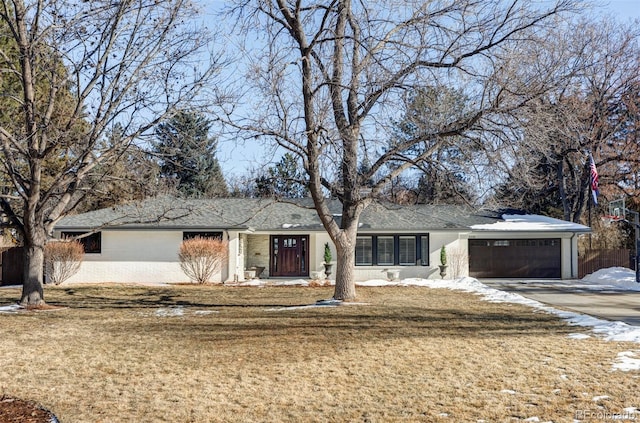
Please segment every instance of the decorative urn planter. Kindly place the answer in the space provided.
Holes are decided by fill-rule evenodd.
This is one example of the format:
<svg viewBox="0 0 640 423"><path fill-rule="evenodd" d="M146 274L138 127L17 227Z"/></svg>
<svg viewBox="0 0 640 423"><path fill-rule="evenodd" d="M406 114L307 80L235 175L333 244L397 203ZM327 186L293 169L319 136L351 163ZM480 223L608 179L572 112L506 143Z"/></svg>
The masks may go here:
<svg viewBox="0 0 640 423"><path fill-rule="evenodd" d="M444 279L447 273L447 265L439 265L440 273L441 278Z"/></svg>
<svg viewBox="0 0 640 423"><path fill-rule="evenodd" d="M254 271L255 273L254 278L258 278L258 280L261 276L261 275L265 269L265 267L261 266L252 266L246 270Z"/></svg>
<svg viewBox="0 0 640 423"><path fill-rule="evenodd" d="M398 280L400 271L398 270L387 270L387 279L393 281Z"/></svg>
<svg viewBox="0 0 640 423"><path fill-rule="evenodd" d="M325 271L326 278L329 279L330 275L332 272L332 268L333 264L329 263L324 263Z"/></svg>

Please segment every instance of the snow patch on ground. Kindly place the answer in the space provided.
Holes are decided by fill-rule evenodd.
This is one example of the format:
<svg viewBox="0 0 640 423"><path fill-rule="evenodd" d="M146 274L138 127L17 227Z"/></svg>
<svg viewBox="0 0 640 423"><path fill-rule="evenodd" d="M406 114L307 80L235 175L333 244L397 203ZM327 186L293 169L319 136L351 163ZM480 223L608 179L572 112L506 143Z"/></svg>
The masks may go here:
<svg viewBox="0 0 640 423"><path fill-rule="evenodd" d="M224 284L230 286L256 286L260 287L267 286L309 286L310 282L311 281L303 279L285 280L269 280L253 279L242 281L243 282Z"/></svg>
<svg viewBox="0 0 640 423"><path fill-rule="evenodd" d="M640 327L632 326L622 322L613 322L574 312L559 310L534 300L529 299L516 293L505 292L488 286L474 278L464 277L456 279L442 279L438 280L415 278L393 281L385 279L373 279L355 283L363 287L413 286L457 290L478 294L486 301L501 303L513 303L525 305L544 312L556 315L565 320L571 325L591 328L594 333L609 341L620 341L640 343ZM635 282L635 273L628 269L616 268L602 270L586 277L582 281L578 281L576 285L593 290L630 290L635 291L640 289ZM254 286L292 285L307 286L308 282L304 280L284 281L270 281L253 280L242 283ZM355 303L319 302L315 304L269 309L269 311L297 310L321 307L333 307ZM625 356L618 360L622 361L614 369L640 370L640 360ZM576 281L539 281L546 286L550 286L554 284L563 285L570 283L575 287ZM589 335L581 333L573 333L568 336L575 340L588 339Z"/></svg>
<svg viewBox="0 0 640 423"><path fill-rule="evenodd" d="M16 313L22 308L17 304L11 304L13 305L0 306L0 313Z"/></svg>
<svg viewBox="0 0 640 423"><path fill-rule="evenodd" d="M318 308L335 307L344 306L365 305L369 305L368 303L354 302L344 302L339 300L331 299L324 300L320 300L313 304L297 306L290 306L275 308L270 308L265 311L287 311L307 309Z"/></svg>
<svg viewBox="0 0 640 423"><path fill-rule="evenodd" d="M571 339L574 339L581 340L590 338L591 336L581 333L572 333L567 336Z"/></svg>
<svg viewBox="0 0 640 423"><path fill-rule="evenodd" d="M640 291L640 283L635 282L635 272L629 269L620 267L612 267L614 268L602 269L597 271L584 277L581 281L584 283L583 287L594 290L604 290L608 289L621 290Z"/></svg>
<svg viewBox="0 0 640 423"><path fill-rule="evenodd" d="M158 309L155 311L155 315L159 317L174 317L183 316L185 311L184 307L182 306L174 306L172 307L162 308Z"/></svg>
<svg viewBox="0 0 640 423"><path fill-rule="evenodd" d="M218 311L208 310L196 310L191 312L191 310L181 305L176 306L172 306L163 308L156 309L154 313L156 317L181 317L190 312L195 315L207 315L216 313L220 313Z"/></svg>
<svg viewBox="0 0 640 423"><path fill-rule="evenodd" d="M613 370L628 371L636 370L640 369L640 355L636 354L640 352L640 351L627 351L618 353L617 358L613 366Z"/></svg>

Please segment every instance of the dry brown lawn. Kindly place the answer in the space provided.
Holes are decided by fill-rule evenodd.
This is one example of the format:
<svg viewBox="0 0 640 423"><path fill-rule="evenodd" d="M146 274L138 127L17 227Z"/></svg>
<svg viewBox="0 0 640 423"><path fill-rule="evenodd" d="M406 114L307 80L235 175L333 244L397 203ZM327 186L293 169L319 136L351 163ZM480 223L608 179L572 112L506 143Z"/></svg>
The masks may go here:
<svg viewBox="0 0 640 423"><path fill-rule="evenodd" d="M585 330L569 326L555 317L518 305L488 303L471 294L414 287L359 288L359 297L366 305L284 310L285 306L310 304L332 295L331 288L238 288L207 286L145 287L99 286L65 286L46 289L47 302L64 307L54 311L34 311L0 315L0 394L36 401L52 411L64 422L211 422L244 421L391 422L397 421L506 422L538 417L540 421L571 422L582 411L618 413L626 407L640 407L639 372L611 371L618 352L635 349L638 345L603 341L599 339L575 340L566 335ZM10 304L20 297L17 289L0 289L0 305Z"/></svg>

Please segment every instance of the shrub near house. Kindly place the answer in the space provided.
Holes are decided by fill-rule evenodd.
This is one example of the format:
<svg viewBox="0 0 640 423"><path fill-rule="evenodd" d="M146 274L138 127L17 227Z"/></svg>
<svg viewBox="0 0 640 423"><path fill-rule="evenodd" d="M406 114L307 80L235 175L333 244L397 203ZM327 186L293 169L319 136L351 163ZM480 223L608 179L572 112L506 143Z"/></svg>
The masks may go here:
<svg viewBox="0 0 640 423"><path fill-rule="evenodd" d="M194 282L201 284L208 282L214 274L220 271L227 256L228 248L227 242L214 238L208 238L196 237L182 242L179 253L180 266L187 276Z"/></svg>
<svg viewBox="0 0 640 423"><path fill-rule="evenodd" d="M82 243L76 240L68 241L64 240L49 242L45 247L45 279L48 283L52 283L58 285L62 283L78 272L84 257L84 248Z"/></svg>

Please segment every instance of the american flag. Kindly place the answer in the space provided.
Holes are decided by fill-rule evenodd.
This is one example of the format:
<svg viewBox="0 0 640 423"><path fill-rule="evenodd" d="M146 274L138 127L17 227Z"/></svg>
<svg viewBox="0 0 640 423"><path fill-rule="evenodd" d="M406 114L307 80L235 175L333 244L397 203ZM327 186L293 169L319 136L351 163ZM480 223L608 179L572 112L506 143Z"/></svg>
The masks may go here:
<svg viewBox="0 0 640 423"><path fill-rule="evenodd" d="M590 184L593 197L594 205L598 204L597 200L597 196L599 193L598 189L599 181L599 177L597 169L592 155L589 153L590 163Z"/></svg>

